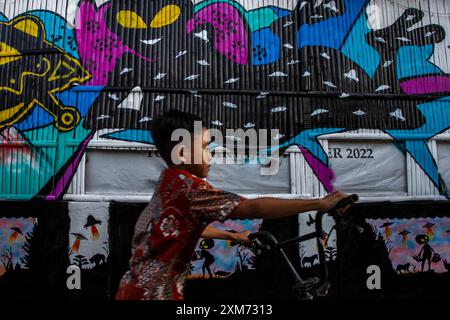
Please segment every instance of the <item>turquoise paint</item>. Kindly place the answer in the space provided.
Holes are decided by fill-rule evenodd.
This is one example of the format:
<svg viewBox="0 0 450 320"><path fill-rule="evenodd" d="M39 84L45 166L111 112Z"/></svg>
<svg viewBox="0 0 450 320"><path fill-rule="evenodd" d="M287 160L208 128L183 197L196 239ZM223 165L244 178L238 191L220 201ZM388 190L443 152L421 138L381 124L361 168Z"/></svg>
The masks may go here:
<svg viewBox="0 0 450 320"><path fill-rule="evenodd" d="M369 74L369 76L373 77L376 70L379 64L380 64L381 58L378 52L366 42L366 35L371 31L367 24L367 20L365 15L361 15L357 22L355 24L343 46L341 52L349 58L354 61Z"/></svg>
<svg viewBox="0 0 450 320"><path fill-rule="evenodd" d="M414 77L418 77L422 75L431 74L443 74L442 70L441 70L430 62L428 60L434 52L434 45L426 45L421 47L417 46L407 46L401 47L398 51L396 59L397 63L397 71L398 79Z"/></svg>
<svg viewBox="0 0 450 320"><path fill-rule="evenodd" d="M0 166L2 181L0 192L0 197L5 198L24 199L30 199L38 193L42 187L52 180L54 175L63 167L74 153L78 146L88 135L90 131L83 128L81 122L75 130L67 132L60 132L52 125L37 129L26 131L22 133L23 137L28 140L33 144L33 163L30 163L26 157L20 157L7 166Z"/></svg>
<svg viewBox="0 0 450 320"><path fill-rule="evenodd" d="M103 135L102 137L105 138L121 140L128 141L144 143L151 144L153 145L154 143L151 133L149 130L145 130L129 129L130 130L125 130L112 133Z"/></svg>

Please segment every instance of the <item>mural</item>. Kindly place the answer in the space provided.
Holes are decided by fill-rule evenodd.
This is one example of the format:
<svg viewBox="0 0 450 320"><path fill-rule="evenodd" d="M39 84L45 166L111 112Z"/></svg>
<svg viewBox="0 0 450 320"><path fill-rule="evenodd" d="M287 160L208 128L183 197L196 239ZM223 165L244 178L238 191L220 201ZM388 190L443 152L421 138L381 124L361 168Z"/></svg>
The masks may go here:
<svg viewBox="0 0 450 320"><path fill-rule="evenodd" d="M221 129L278 128L280 148L284 149L293 144L299 145L312 169L327 190L332 190L334 175L328 164L328 156L316 139L322 134L359 129L379 129L393 137L398 148L409 153L443 195L449 194L427 144L428 139L448 129L450 81L446 44L450 27L448 21L433 18L433 13L421 9L421 0L396 8L394 16L385 14L393 4L382 1L287 1L284 5L276 1L252 2L227 0L189 1L174 0L154 1L82 1L68 1L67 11L33 7L28 11L5 10L0 16L0 95L4 103L0 108L1 168L5 181L1 187L2 198L40 199L51 200L61 198L68 186L88 143L97 129L108 129L103 137L153 144L149 130L151 120L172 107L197 113L205 119L210 127Z"/></svg>
<svg viewBox="0 0 450 320"><path fill-rule="evenodd" d="M450 271L450 258L449 254L450 238L450 220L443 218L420 218L412 219L368 220L378 237L384 241L389 253L389 257L395 270L399 274L409 274L425 272L430 272L441 273Z"/></svg>
<svg viewBox="0 0 450 320"><path fill-rule="evenodd" d="M190 279L200 278L223 278L254 268L254 254L247 246L236 244L230 241L222 240L200 239L194 254L191 270ZM251 232L255 232L259 230L262 220L228 220L223 223L215 223L211 226L221 229L239 232L244 230L248 230Z"/></svg>
<svg viewBox="0 0 450 320"><path fill-rule="evenodd" d="M37 222L35 218L0 218L0 264L0 276L14 270L24 269L28 269L28 263L29 257L28 257L30 246L28 242L32 236L34 227Z"/></svg>
<svg viewBox="0 0 450 320"><path fill-rule="evenodd" d="M449 192L427 142L450 127L450 107L449 20L441 17L447 13L444 0L423 1L350 0L260 1L226 0L135 0L61 0L18 5L2 1L0 16L0 112L0 198L58 200L64 195L90 141L99 129L103 138L154 144L149 129L153 119L169 109L177 108L201 115L209 127L220 129L280 129L277 139L281 150L297 144L303 152L306 161L326 189L331 192L335 179L327 153L317 140L321 135L364 129L380 130L393 138L395 146L404 153L410 154L441 194L448 197ZM445 219L431 218L411 220L374 220L370 222L388 249L394 270L398 275L442 273L449 269L448 243L450 227ZM80 266L86 277L102 274L104 282L109 258L107 208L102 205L94 209L70 203L70 232L65 221L57 231L68 236L59 246L57 254ZM200 241L192 265L192 278L222 278L252 268L253 257L245 248L223 241ZM27 272L27 244L37 224L34 217L0 218L0 277L4 282L11 270ZM300 246L300 266L309 268L317 264L314 245L311 241ZM327 259L333 261L336 256L336 236L332 224L326 222ZM260 222L229 222L218 227L257 230ZM312 229L314 216L304 215L300 220L302 233ZM39 262L40 270L47 268L43 257ZM44 241L47 233L43 232L35 241ZM66 260L57 265L63 271Z"/></svg>
<svg viewBox="0 0 450 320"><path fill-rule="evenodd" d="M335 221L330 216L325 216L322 221L324 246L326 259L331 266L337 258L337 245ZM319 260L317 248L317 243L316 239L311 239L299 244L299 254L301 267L306 268L310 268L319 264ZM302 236L316 231L315 227L316 217L316 212L307 212L309 213L302 214L298 216L299 226L299 235Z"/></svg>
<svg viewBox="0 0 450 320"><path fill-rule="evenodd" d="M69 247L68 252L71 263L79 266L81 270L106 270L106 263L108 259L109 252L108 235L108 212L109 206L105 203L94 203L72 202L69 205L69 215L71 220L71 224L69 238Z"/></svg>
<svg viewBox="0 0 450 320"><path fill-rule="evenodd" d="M83 69L78 61L56 47L46 40L44 25L38 18L31 16L25 16L16 18L1 25L2 35L2 60L0 64L2 70L1 97L5 104L2 107L0 128L12 126L27 117L33 111L34 107L40 106L52 117L55 125L60 130L65 131L72 130L80 121L80 114L75 108L62 105L55 95L65 90L74 82L83 83L90 75ZM32 55L38 48L38 54Z"/></svg>
<svg viewBox="0 0 450 320"><path fill-rule="evenodd" d="M69 264L69 260L67 252L69 227L67 211L67 205L61 202L56 203L42 202L37 203L14 201L3 201L0 217L0 298L5 299L28 299L40 297L60 297L67 292L64 283L66 279L66 269Z"/></svg>

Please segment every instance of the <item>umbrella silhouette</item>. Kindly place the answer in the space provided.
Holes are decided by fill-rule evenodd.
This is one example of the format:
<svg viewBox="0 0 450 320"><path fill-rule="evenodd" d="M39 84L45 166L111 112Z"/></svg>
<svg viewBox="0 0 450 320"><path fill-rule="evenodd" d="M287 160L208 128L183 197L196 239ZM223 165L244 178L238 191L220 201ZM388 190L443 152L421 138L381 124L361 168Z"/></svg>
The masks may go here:
<svg viewBox="0 0 450 320"><path fill-rule="evenodd" d="M402 246L403 248L407 248L407 235L410 234L410 231L403 229L402 231L398 233L398 234L402 236Z"/></svg>
<svg viewBox="0 0 450 320"><path fill-rule="evenodd" d="M392 222L386 222L380 226L380 228L384 228L385 230L385 232L386 240L390 240L390 237L392 232L390 226L394 223Z"/></svg>
<svg viewBox="0 0 450 320"><path fill-rule="evenodd" d="M432 223L428 222L424 225L423 224L423 228L426 228L427 230L427 234L430 240L433 240L434 238L434 233L433 229L432 229L435 224L436 223Z"/></svg>
<svg viewBox="0 0 450 320"><path fill-rule="evenodd" d="M89 240L81 234L77 233L70 233L75 236L76 239L75 240L71 248L74 253L78 252L80 245L81 240Z"/></svg>
<svg viewBox="0 0 450 320"><path fill-rule="evenodd" d="M12 227L9 229L13 230L13 232L9 238L8 239L8 243L11 244L16 240L19 235L19 234L23 235L22 230L20 228L16 227Z"/></svg>
<svg viewBox="0 0 450 320"><path fill-rule="evenodd" d="M97 240L99 238L99 234L98 230L96 226L98 224L99 226L102 222L99 220L98 220L91 215L90 214L87 218L87 221L85 225L84 224L84 228L86 228L90 227L91 229L92 236L93 240Z"/></svg>

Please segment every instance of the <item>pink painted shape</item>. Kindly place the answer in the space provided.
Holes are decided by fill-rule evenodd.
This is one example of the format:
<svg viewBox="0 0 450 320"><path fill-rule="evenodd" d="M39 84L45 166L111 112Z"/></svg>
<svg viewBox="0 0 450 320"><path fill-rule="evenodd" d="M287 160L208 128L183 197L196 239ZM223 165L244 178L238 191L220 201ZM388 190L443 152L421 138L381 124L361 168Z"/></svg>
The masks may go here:
<svg viewBox="0 0 450 320"><path fill-rule="evenodd" d="M402 81L400 85L403 91L408 94L420 94L443 93L450 93L450 77L446 76L429 76L425 77L417 78L409 80Z"/></svg>
<svg viewBox="0 0 450 320"><path fill-rule="evenodd" d="M299 146L300 149L306 160L315 174L322 183L328 192L332 192L334 189L332 182L335 178L334 172L319 160L315 157L311 155L311 154L308 150L304 148Z"/></svg>
<svg viewBox="0 0 450 320"><path fill-rule="evenodd" d="M44 199L48 201L60 199L63 195L64 190L66 189L76 171L89 142L93 136L95 132L93 130L87 137L80 145L73 159L72 163L70 163L63 174L58 179L53 189Z"/></svg>
<svg viewBox="0 0 450 320"><path fill-rule="evenodd" d="M107 27L105 19L105 12L111 5L109 3L100 7L97 12L95 4L88 1L83 1L79 7L79 12L75 19L76 23L76 36L79 49L80 58L83 64L92 75L91 80L85 85L98 86L104 86L108 84L108 78L110 73L114 70L119 59L124 53L131 53L148 62L153 62L154 60L141 55L122 43L119 37Z"/></svg>
<svg viewBox="0 0 450 320"><path fill-rule="evenodd" d="M204 24L211 24L214 29L214 45L217 50L228 58L236 63L245 65L248 64L248 38L247 30L238 10L228 3L214 3L202 9L195 14L194 18L190 19L187 24L187 32L192 33L195 28Z"/></svg>

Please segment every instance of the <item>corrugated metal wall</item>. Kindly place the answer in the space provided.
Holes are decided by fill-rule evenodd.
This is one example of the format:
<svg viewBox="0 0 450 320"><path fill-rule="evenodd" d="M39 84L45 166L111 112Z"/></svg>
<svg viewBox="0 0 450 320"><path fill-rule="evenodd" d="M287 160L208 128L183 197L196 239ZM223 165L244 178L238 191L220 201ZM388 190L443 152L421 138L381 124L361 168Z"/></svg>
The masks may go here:
<svg viewBox="0 0 450 320"><path fill-rule="evenodd" d="M444 0L422 1L357 0L349 1L146 1L63 1L7 1L0 1L0 78L1 198L26 198L37 197L49 200L63 196L94 132L101 129L106 138L152 143L148 130L152 119L173 108L196 113L204 119L209 127L221 129L280 129L279 143L284 147L296 144L308 155L291 161L311 168L325 190L331 187L327 157L317 136L353 130L386 132L424 173L424 184L429 183L445 195L446 189L427 141L449 127L450 64L449 59L450 5Z"/></svg>

